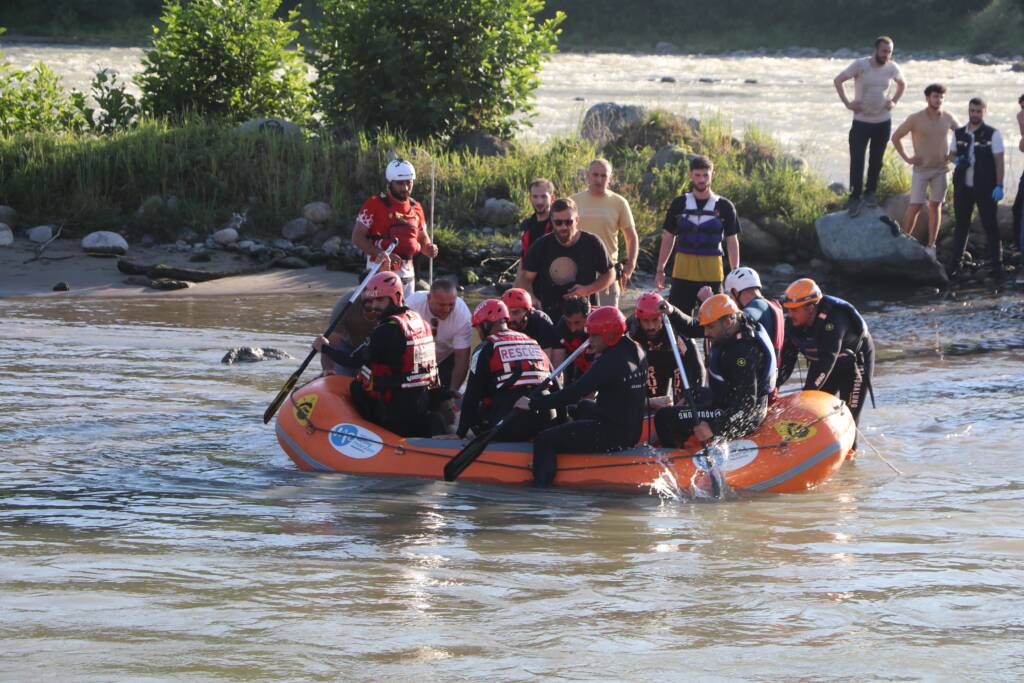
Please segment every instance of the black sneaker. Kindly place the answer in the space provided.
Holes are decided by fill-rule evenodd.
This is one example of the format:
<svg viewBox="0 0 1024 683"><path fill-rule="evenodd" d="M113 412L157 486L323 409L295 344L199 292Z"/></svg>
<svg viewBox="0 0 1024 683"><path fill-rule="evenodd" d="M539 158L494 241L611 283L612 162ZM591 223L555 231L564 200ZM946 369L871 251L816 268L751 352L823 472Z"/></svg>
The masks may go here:
<svg viewBox="0 0 1024 683"><path fill-rule="evenodd" d="M878 202L876 194L870 191L865 193L864 198L864 203L870 208L875 208L878 206Z"/></svg>
<svg viewBox="0 0 1024 683"><path fill-rule="evenodd" d="M846 203L846 209L849 217L855 217L859 215L863 206L863 202L861 198L851 196Z"/></svg>

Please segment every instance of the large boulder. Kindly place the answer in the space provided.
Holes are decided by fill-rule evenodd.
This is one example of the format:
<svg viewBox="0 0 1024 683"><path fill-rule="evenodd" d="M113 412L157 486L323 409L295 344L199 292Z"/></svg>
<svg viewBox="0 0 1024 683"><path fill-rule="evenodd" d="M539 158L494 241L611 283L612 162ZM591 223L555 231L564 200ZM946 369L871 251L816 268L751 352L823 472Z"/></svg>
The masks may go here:
<svg viewBox="0 0 1024 683"><path fill-rule="evenodd" d="M516 223L520 213L520 208L513 202L507 199L489 198L485 203L477 212L477 217L484 225L493 226L504 226Z"/></svg>
<svg viewBox="0 0 1024 683"><path fill-rule="evenodd" d="M4 205L0 205L0 223L5 224L12 228L16 227L17 224L18 214L16 210L9 206Z"/></svg>
<svg viewBox="0 0 1024 683"><path fill-rule="evenodd" d="M219 246L227 246L238 242L239 238L239 233L234 227L225 227L213 233L211 237Z"/></svg>
<svg viewBox="0 0 1024 683"><path fill-rule="evenodd" d="M328 203L320 201L307 203L302 210L302 216L312 222L320 224L326 223L332 219L333 215L331 207Z"/></svg>
<svg viewBox="0 0 1024 683"><path fill-rule="evenodd" d="M1016 238L1013 214L1012 209L1012 205L1008 203L1002 203L997 206L997 221L1001 240L1005 242L1014 242ZM975 220L980 223L980 219L976 215ZM1024 188L1019 188L1017 192L1024 191Z"/></svg>
<svg viewBox="0 0 1024 683"><path fill-rule="evenodd" d="M0 223L0 247L9 246L13 243L14 237L12 228L4 223Z"/></svg>
<svg viewBox="0 0 1024 683"><path fill-rule="evenodd" d="M687 161L694 156L678 145L673 144L661 147L648 161L648 170L661 169L667 166L674 166Z"/></svg>
<svg viewBox="0 0 1024 683"><path fill-rule="evenodd" d="M741 217L739 221L741 231L739 237L741 248L741 257L743 262L750 261L756 263L776 263L783 252L783 247L778 239L752 221Z"/></svg>
<svg viewBox="0 0 1024 683"><path fill-rule="evenodd" d="M643 106L629 105L622 105L612 102L604 102L593 105L586 113L581 128L581 136L595 143L599 146L604 146L621 134L626 127L632 124L637 124L643 121L647 113L647 109Z"/></svg>
<svg viewBox="0 0 1024 683"><path fill-rule="evenodd" d="M466 151L479 156L504 156L515 150L514 144L489 133L481 131L463 131L453 135L449 144L452 149Z"/></svg>
<svg viewBox="0 0 1024 683"><path fill-rule="evenodd" d="M321 250L326 254L330 256L338 255L342 249L342 241L340 236L333 236L326 240L321 246Z"/></svg>
<svg viewBox="0 0 1024 683"><path fill-rule="evenodd" d="M85 236L81 241L81 247L86 253L100 255L123 255L128 252L129 246L126 240L120 234L110 231L95 231Z"/></svg>
<svg viewBox="0 0 1024 683"><path fill-rule="evenodd" d="M283 226L281 232L283 238L294 242L303 240L311 236L316 232L317 228L316 224L304 217L300 217L290 221Z"/></svg>
<svg viewBox="0 0 1024 683"><path fill-rule="evenodd" d="M909 193L905 193L898 195L894 195L887 198L881 205L888 217L894 221L902 223L907 209L909 205L910 197ZM918 218L918 221L926 219L927 215L925 211L921 211L924 215Z"/></svg>
<svg viewBox="0 0 1024 683"><path fill-rule="evenodd" d="M268 118L255 118L247 121L239 125L236 130L241 133L261 133L278 134L289 137L302 137L302 129L298 125L282 119Z"/></svg>
<svg viewBox="0 0 1024 683"><path fill-rule="evenodd" d="M49 225L41 225L28 229L26 232L26 236L30 241L41 244L49 241L53 235L53 228Z"/></svg>
<svg viewBox="0 0 1024 683"><path fill-rule="evenodd" d="M819 244L824 255L845 273L860 279L888 279L901 281L911 284L941 285L947 282L946 270L919 242L902 234L894 224L885 221L886 213L880 208L866 208L855 218L851 218L846 211L832 213L818 218L815 224Z"/></svg>

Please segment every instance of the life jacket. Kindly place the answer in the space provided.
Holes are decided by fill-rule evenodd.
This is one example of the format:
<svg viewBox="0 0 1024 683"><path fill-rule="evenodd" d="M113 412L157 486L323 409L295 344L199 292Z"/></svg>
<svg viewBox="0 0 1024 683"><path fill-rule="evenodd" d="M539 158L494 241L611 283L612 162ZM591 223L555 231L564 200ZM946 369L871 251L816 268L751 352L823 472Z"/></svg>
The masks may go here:
<svg viewBox="0 0 1024 683"><path fill-rule="evenodd" d="M815 322L807 336L800 336L794 335L794 340L801 353L810 361L818 360L818 338L821 331L834 311L839 310L846 312L853 321L853 329L846 335L842 341L841 353L858 354L868 331L867 323L853 305L843 299L829 295L824 295L818 303Z"/></svg>
<svg viewBox="0 0 1024 683"><path fill-rule="evenodd" d="M517 389L534 386L541 383L551 372L549 359L535 340L525 334L511 330L505 330L490 335L487 339L492 345L492 352L488 362L494 384L493 388L495 392L507 389Z"/></svg>
<svg viewBox="0 0 1024 683"><path fill-rule="evenodd" d="M424 389L438 384L438 376L433 335L429 326L416 311L409 309L390 316L380 324L388 324L392 321L398 324L406 341L406 345L402 358L401 365L397 367L377 361L372 361L361 368L359 377L364 388L371 397L386 402L391 402L394 389Z"/></svg>
<svg viewBox="0 0 1024 683"><path fill-rule="evenodd" d="M680 253L703 256L723 256L721 245L724 238L724 225L717 208L719 197L712 192L702 208L698 209L695 196L691 192L685 194L685 205L683 210L676 218L676 251Z"/></svg>
<svg viewBox="0 0 1024 683"><path fill-rule="evenodd" d="M757 302L762 302L769 309L764 311L755 307L755 311L761 314L758 321L767 333L768 327L761 322L765 315L773 314L775 323L774 336L768 335L775 350L777 359L780 355L785 338L786 320L782 306L775 300L769 299L765 297L759 297L750 301L744 309L752 317L756 317L748 309Z"/></svg>
<svg viewBox="0 0 1024 683"><path fill-rule="evenodd" d="M374 232L368 235L377 247L386 247L390 240L398 240L393 253L406 260L410 259L420 251L419 234L419 225L408 222L409 216L415 216L416 200L409 198L410 206L408 215L398 211L388 192L383 192L378 196L387 209L388 225L384 232Z"/></svg>
<svg viewBox="0 0 1024 683"><path fill-rule="evenodd" d="M762 326L744 314L742 318L743 322L738 333L725 345L712 345L708 361L708 373L710 386L715 397L725 396L729 388L724 376L721 366L721 360L723 353L723 349L734 343L751 340L761 348L765 361L759 369L758 376L758 399L765 397L771 398L775 393L777 380L777 361L771 340Z"/></svg>
<svg viewBox="0 0 1024 683"><path fill-rule="evenodd" d="M569 356L576 351L588 337L586 334L581 333L579 334L570 334L560 339L561 345ZM591 367L594 359L589 348L573 360L573 365L580 374L584 373Z"/></svg>
<svg viewBox="0 0 1024 683"><path fill-rule="evenodd" d="M984 123L973 132L973 142L971 134L967 132L967 126L957 128L954 133L957 148L956 153L958 157L969 158L973 156L973 168L972 187L987 191L996 186L996 167L994 155L992 149L992 139L996 130ZM958 164L954 170L953 181L959 186L966 186L966 175L971 164Z"/></svg>

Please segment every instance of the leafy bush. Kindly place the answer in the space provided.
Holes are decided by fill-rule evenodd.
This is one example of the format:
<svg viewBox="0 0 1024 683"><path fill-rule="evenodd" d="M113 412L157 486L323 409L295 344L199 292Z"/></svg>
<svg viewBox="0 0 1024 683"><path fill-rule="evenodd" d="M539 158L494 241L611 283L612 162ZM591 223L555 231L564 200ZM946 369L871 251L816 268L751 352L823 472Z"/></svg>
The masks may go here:
<svg viewBox="0 0 1024 683"><path fill-rule="evenodd" d="M293 29L299 14L295 11L289 12L284 20L273 16L280 5L280 0L167 0L161 20L165 29L154 28L154 46L144 54L142 73L135 79L143 92L142 107L153 116L178 117L190 113L237 121L259 116L280 117L300 121L307 117L310 102L307 69L301 47L289 48L299 34Z"/></svg>
<svg viewBox="0 0 1024 683"><path fill-rule="evenodd" d="M320 108L332 122L358 130L396 129L416 138L450 134L465 130L482 130L507 137L522 122L515 115L532 110L531 95L538 85L542 61L555 49L561 13L541 22L534 17L544 7L544 0L322 0L323 17L312 33L316 50L313 62L319 72L318 93Z"/></svg>
<svg viewBox="0 0 1024 683"><path fill-rule="evenodd" d="M80 128L84 123L79 112L61 85L59 76L43 64L38 63L27 69L17 69L9 65L0 52L0 136L29 132L59 133Z"/></svg>
<svg viewBox="0 0 1024 683"><path fill-rule="evenodd" d="M72 93L72 101L81 114L85 124L90 131L103 135L130 128L136 125L140 112L140 107L135 97L125 90L124 84L118 82L117 74L107 69L96 73L91 85L91 95L98 108L90 107L86 94L76 91Z"/></svg>

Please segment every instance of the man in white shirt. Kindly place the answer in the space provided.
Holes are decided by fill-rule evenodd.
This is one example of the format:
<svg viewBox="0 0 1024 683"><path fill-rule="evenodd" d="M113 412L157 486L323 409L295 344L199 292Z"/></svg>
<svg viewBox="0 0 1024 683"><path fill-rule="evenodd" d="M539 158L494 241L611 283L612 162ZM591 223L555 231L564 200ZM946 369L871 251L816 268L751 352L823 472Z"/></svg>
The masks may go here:
<svg viewBox="0 0 1024 683"><path fill-rule="evenodd" d="M429 291L416 291L405 299L405 305L414 310L429 324L434 336L435 350L441 385L459 393L468 374L472 331L470 310L462 298L458 297L455 283L446 279L436 279Z"/></svg>

